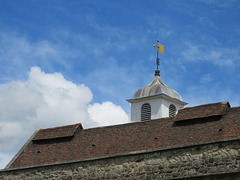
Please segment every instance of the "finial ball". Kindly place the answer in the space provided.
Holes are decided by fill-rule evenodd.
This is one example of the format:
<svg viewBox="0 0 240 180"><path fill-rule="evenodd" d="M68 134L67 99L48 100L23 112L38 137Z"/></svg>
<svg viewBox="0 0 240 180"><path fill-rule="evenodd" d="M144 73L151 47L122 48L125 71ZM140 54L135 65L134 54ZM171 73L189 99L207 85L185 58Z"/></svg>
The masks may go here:
<svg viewBox="0 0 240 180"><path fill-rule="evenodd" d="M161 70L157 69L155 71L155 76L160 76L160 71Z"/></svg>

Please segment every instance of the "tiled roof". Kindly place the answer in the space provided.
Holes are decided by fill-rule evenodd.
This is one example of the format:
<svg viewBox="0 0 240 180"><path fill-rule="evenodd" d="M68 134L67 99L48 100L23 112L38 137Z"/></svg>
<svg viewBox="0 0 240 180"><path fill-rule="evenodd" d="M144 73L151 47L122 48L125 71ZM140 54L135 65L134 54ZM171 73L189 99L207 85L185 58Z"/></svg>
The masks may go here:
<svg viewBox="0 0 240 180"><path fill-rule="evenodd" d="M64 129L76 127L76 125L43 130L39 132L36 136L10 165L10 168L56 163L102 157L140 151L171 148L181 146L185 146L197 144L207 143L235 138L240 138L240 107L231 108L227 103L216 103L202 106L192 107L181 109L176 117L165 118L118 125L87 129L82 129L80 125L76 130L76 131L71 138L57 138L53 139L54 135L53 131L61 132L65 135ZM183 117L193 120L188 121L184 121ZM52 139L43 140L45 136ZM179 121L176 121L180 115ZM39 141L35 139L41 139Z"/></svg>

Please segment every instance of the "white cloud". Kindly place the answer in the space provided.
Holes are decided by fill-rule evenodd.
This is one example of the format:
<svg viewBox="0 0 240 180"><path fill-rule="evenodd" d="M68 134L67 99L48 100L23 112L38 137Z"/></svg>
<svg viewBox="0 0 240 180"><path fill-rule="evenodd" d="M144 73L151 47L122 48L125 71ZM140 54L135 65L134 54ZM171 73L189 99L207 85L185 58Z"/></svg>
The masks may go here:
<svg viewBox="0 0 240 180"><path fill-rule="evenodd" d="M109 102L104 102L101 104L96 103L92 105L89 105L93 97L91 90L83 84L79 85L73 83L67 80L59 73L48 74L41 71L41 69L37 67L32 67L27 81L14 81L4 84L0 84L0 164L0 168L3 168L10 159L15 154L36 129L72 124L75 123L82 123L84 128L108 125L128 122L128 116L121 107Z"/></svg>
<svg viewBox="0 0 240 180"><path fill-rule="evenodd" d="M0 69L2 74L11 72L11 74L18 74L19 71L24 70L28 70L30 66L34 66L37 64L42 66L40 67L46 67L46 69L52 69L55 64L58 64L58 66L69 67L69 63L64 60L67 55L69 59L73 53L66 48L64 44L58 43L53 43L47 40L43 40L34 42L30 41L27 37L17 35L17 33L3 32L0 31L0 47L1 45L0 54ZM1 77L0 79L3 78L5 77Z"/></svg>
<svg viewBox="0 0 240 180"><path fill-rule="evenodd" d="M240 54L239 48L235 47L236 48L224 47L210 47L197 45L193 43L189 42L185 42L183 46L185 47L185 49L181 54L181 55L183 59L181 60L192 61L204 61L220 66L226 66L230 67L239 66L240 64L239 62Z"/></svg>
<svg viewBox="0 0 240 180"><path fill-rule="evenodd" d="M222 8L226 8L230 6L236 5L238 1L236 0L227 0L229 1L223 0L200 0L198 1L203 2L207 4L214 5L215 5Z"/></svg>
<svg viewBox="0 0 240 180"><path fill-rule="evenodd" d="M200 79L200 83L209 83L213 81L213 79L211 75L212 74L207 74L203 75Z"/></svg>
<svg viewBox="0 0 240 180"><path fill-rule="evenodd" d="M89 106L88 111L90 115L91 119L92 119L98 123L100 124L109 125L119 124L128 122L128 116L125 112L121 107L116 105L111 102L107 101L108 102L103 102L102 104L96 103L92 105ZM117 117L119 118L116 118Z"/></svg>
<svg viewBox="0 0 240 180"><path fill-rule="evenodd" d="M198 55L202 54L201 53L201 52L198 46L194 45L189 42L186 42L185 45L186 48L185 51L182 52L182 55L184 59L195 61L199 60L202 57Z"/></svg>

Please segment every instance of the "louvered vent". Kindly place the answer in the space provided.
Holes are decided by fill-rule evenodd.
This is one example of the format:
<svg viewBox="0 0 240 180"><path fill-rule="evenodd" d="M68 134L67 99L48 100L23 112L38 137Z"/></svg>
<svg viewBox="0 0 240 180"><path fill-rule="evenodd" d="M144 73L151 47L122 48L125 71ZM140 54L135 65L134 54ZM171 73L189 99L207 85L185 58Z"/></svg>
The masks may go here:
<svg viewBox="0 0 240 180"><path fill-rule="evenodd" d="M141 121L148 120L152 119L151 118L151 105L148 103L144 103L141 108Z"/></svg>
<svg viewBox="0 0 240 180"><path fill-rule="evenodd" d="M169 107L169 117L175 116L176 114L176 108L172 103Z"/></svg>

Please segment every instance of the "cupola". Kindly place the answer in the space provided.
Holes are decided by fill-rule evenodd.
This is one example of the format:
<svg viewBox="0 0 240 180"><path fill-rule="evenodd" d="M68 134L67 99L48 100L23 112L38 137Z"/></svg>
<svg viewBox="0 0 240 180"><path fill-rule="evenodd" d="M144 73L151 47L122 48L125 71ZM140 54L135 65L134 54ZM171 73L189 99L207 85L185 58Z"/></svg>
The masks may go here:
<svg viewBox="0 0 240 180"><path fill-rule="evenodd" d="M179 93L165 85L162 80L160 76L160 71L158 68L159 62L158 53L157 54L157 68L155 71L155 76L152 82L146 86L139 89L133 94L132 98L127 100L131 105L131 121L140 121L168 117L175 116L180 108L187 104L183 100ZM158 43L158 52L162 52L164 51L164 49L159 51L159 47L164 47L164 46Z"/></svg>

